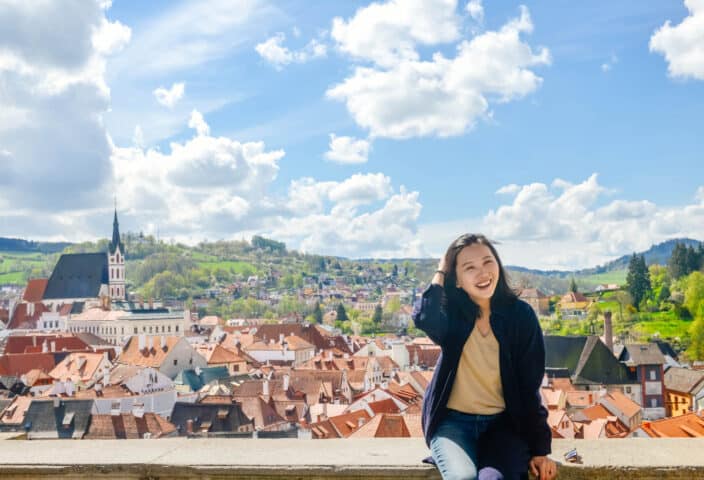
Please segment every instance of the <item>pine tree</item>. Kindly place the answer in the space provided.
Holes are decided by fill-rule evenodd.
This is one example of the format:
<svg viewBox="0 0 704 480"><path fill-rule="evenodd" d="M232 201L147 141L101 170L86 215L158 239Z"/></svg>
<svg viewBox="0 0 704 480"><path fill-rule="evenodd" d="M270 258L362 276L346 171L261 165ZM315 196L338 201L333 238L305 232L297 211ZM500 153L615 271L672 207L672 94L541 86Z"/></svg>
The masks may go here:
<svg viewBox="0 0 704 480"><path fill-rule="evenodd" d="M646 265L644 255L639 256L634 253L631 258L629 264L627 278L627 289L633 300L634 307L638 309L641 301L648 293L651 289L651 283L648 269Z"/></svg>
<svg viewBox="0 0 704 480"><path fill-rule="evenodd" d="M372 319L373 323L378 325L382 322L383 316L383 312L382 308L380 304L377 304L375 308L374 313Z"/></svg>
<svg viewBox="0 0 704 480"><path fill-rule="evenodd" d="M687 267L687 250L684 244L677 242L674 247L668 262L668 266L672 280L676 280L688 274Z"/></svg>
<svg viewBox="0 0 704 480"><path fill-rule="evenodd" d="M317 324L322 324L323 322L323 314L319 302L316 302L313 312L313 316Z"/></svg>
<svg viewBox="0 0 704 480"><path fill-rule="evenodd" d="M575 293L579 292L578 291L578 287L574 277L571 278L570 287L570 292Z"/></svg>
<svg viewBox="0 0 704 480"><path fill-rule="evenodd" d="M346 313L346 311L343 304L341 303L340 303L337 308L337 320L342 321L348 321L349 319Z"/></svg>

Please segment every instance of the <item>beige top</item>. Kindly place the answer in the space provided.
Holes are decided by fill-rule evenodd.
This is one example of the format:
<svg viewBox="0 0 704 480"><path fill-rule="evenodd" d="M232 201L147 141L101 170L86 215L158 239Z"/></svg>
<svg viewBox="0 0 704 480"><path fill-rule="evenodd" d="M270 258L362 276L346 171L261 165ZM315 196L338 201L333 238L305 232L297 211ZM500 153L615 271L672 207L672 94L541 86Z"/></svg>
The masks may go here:
<svg viewBox="0 0 704 480"><path fill-rule="evenodd" d="M488 415L500 413L505 410L505 404L501 382L499 363L499 345L491 329L485 337L475 325L465 344L460 359L457 373L447 405L448 408L466 413Z"/></svg>

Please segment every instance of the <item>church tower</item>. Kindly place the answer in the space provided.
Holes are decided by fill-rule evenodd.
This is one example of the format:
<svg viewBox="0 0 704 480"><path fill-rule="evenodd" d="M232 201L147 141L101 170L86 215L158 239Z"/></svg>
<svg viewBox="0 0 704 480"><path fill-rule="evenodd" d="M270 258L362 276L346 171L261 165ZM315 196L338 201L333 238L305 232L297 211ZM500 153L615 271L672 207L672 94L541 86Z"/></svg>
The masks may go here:
<svg viewBox="0 0 704 480"><path fill-rule="evenodd" d="M108 257L109 277L109 292L111 300L116 301L126 301L125 282L125 262L124 255L125 251L124 246L120 239L119 226L116 209L115 208L113 227L113 231L112 240L109 247Z"/></svg>

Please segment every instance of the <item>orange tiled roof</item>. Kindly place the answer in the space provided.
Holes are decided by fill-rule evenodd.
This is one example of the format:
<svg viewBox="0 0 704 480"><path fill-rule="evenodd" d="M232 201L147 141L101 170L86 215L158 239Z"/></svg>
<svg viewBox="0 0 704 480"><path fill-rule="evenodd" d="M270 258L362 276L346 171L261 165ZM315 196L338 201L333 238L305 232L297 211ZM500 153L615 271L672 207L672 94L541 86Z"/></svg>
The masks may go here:
<svg viewBox="0 0 704 480"><path fill-rule="evenodd" d="M58 364L48 374L54 379L64 381L70 378L74 383L81 382L88 382L99 373L98 369L104 359L104 355L99 353L91 353L86 352L82 353L71 353Z"/></svg>
<svg viewBox="0 0 704 480"><path fill-rule="evenodd" d="M117 360L118 363L141 366L159 368L162 364L168 354L181 339L181 337L171 336L165 336L165 342L166 348L161 348L161 339L157 336L146 336L145 341L145 349L139 351L139 341L138 336L132 336L125 347L122 353Z"/></svg>
<svg viewBox="0 0 704 480"><path fill-rule="evenodd" d="M50 353L30 353L28 354L12 354L0 356L0 375L9 375L20 376L34 369L39 369L45 372L51 371L56 365L54 354Z"/></svg>
<svg viewBox="0 0 704 480"><path fill-rule="evenodd" d="M609 393L604 397L619 410L624 413L625 417L631 418L637 414L641 411L641 407L636 403L620 391L615 390Z"/></svg>
<svg viewBox="0 0 704 480"><path fill-rule="evenodd" d="M644 431L651 437L679 437L683 438L704 437L704 418L695 413L689 413L680 416L649 422L644 422L641 426Z"/></svg>
<svg viewBox="0 0 704 480"><path fill-rule="evenodd" d="M0 418L0 424L13 424L11 425L21 424L24 420L27 411L32 401L32 397L26 396L15 396L13 402L4 409Z"/></svg>
<svg viewBox="0 0 704 480"><path fill-rule="evenodd" d="M33 279L28 281L23 295L22 300L26 302L41 302L48 283L48 278L40 278L38 279Z"/></svg>
<svg viewBox="0 0 704 480"><path fill-rule="evenodd" d="M369 408L376 414L387 413L400 413L400 409L393 399L385 399L380 401L372 402L368 403Z"/></svg>
<svg viewBox="0 0 704 480"><path fill-rule="evenodd" d="M421 433L418 428L414 427L409 429L404 415L396 414L378 414L360 428L350 435L350 438L387 438L391 437L396 438L411 438L411 430L415 434Z"/></svg>

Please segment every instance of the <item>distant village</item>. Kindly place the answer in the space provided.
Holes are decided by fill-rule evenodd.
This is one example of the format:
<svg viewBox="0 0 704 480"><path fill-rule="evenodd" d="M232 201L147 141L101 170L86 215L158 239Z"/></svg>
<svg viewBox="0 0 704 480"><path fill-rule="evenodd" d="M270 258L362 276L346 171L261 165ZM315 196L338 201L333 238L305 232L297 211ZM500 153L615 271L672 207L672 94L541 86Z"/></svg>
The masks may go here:
<svg viewBox="0 0 704 480"><path fill-rule="evenodd" d="M108 252L62 254L49 278L33 278L20 290L6 292L0 307L0 430L22 439L153 439L171 437L293 438L310 439L393 437L422 437L421 408L424 394L440 354L440 348L412 328L412 305L423 286L384 285L378 298L344 286L330 281L322 288L302 287L306 304L322 304L319 322L294 314L276 321L264 318L222 318L216 315L198 316L198 303L190 309L158 299L144 301L127 292L124 250L116 211ZM602 336L545 336L546 372L541 392L554 438L583 439L642 437L704 437L704 366L681 363L677 354L667 342L635 343L614 338L611 314L605 311ZM374 314L392 301L399 305L385 322L397 333L366 335L339 328L341 303ZM568 292L559 300L562 318L585 319L590 302L579 292ZM524 289L520 295L540 315L549 314L549 297L536 289ZM253 286L262 281L254 275L245 281ZM618 289L618 285L601 285L600 290Z"/></svg>

